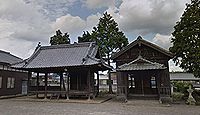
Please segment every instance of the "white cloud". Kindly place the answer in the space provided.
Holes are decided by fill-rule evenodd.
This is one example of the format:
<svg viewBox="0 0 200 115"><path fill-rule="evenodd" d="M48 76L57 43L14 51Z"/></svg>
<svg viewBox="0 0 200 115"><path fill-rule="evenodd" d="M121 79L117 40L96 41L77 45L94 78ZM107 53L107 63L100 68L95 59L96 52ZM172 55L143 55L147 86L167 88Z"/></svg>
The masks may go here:
<svg viewBox="0 0 200 115"><path fill-rule="evenodd" d="M85 30L87 31L91 31L94 26L98 26L97 25L99 21L99 19L102 15L98 13L96 14L94 16L94 14L87 17L86 22L86 26Z"/></svg>
<svg viewBox="0 0 200 115"><path fill-rule="evenodd" d="M8 38L6 39L0 39L0 49L5 51L10 52L15 55L20 57L21 58L26 58L30 56L33 52L35 47L36 47L37 43L34 44L33 42L16 39Z"/></svg>
<svg viewBox="0 0 200 115"><path fill-rule="evenodd" d="M86 20L84 20L77 16L73 16L69 14L66 15L56 19L56 21L52 26L54 30L55 31L59 29L63 32L63 33L68 32L70 36L72 42L77 40L78 36L81 36L83 33L83 31L91 31L92 29L92 27L96 26L98 22L100 15L98 12L96 15L92 15L88 16Z"/></svg>
<svg viewBox="0 0 200 115"><path fill-rule="evenodd" d="M68 14L69 7L73 6L78 0L58 0L60 1L56 0L24 0L26 3L38 8L41 13L47 17L53 20L54 20L59 17L65 15L67 12Z"/></svg>
<svg viewBox="0 0 200 115"><path fill-rule="evenodd" d="M178 21L185 8L185 3L189 1L190 0L138 0L123 0L122 4L121 5L118 10L120 12L116 13L120 16L117 16L119 21L118 21L121 28L126 32L131 32L134 34L140 34L144 35L150 33L158 33L166 35L169 35L172 30L174 25L175 25L176 21Z"/></svg>
<svg viewBox="0 0 200 115"><path fill-rule="evenodd" d="M172 61L174 60L169 60L169 71L172 72L178 72L185 71L178 66L179 65L176 66L174 62Z"/></svg>
<svg viewBox="0 0 200 115"><path fill-rule="evenodd" d="M28 4L25 4L24 1L20 0L7 0L3 1L0 1L0 26L1 24L0 31L0 38L1 42L0 43L1 49L8 50L11 52L13 52L17 55L21 57L26 58L28 53L34 49L38 41L40 41L46 44L48 43L49 39L49 35L53 32L51 28L51 22L39 12L37 8Z"/></svg>
<svg viewBox="0 0 200 115"><path fill-rule="evenodd" d="M168 48L173 44L170 43L171 39L172 36L164 35L160 35L162 34L157 33L153 39L153 42L159 45L160 46L161 46L166 49L170 49Z"/></svg>
<svg viewBox="0 0 200 115"><path fill-rule="evenodd" d="M105 7L115 6L115 0L85 0L82 2L86 5L85 6L91 9L96 9L100 8Z"/></svg>
<svg viewBox="0 0 200 115"><path fill-rule="evenodd" d="M72 16L69 14L66 15L56 19L56 21L53 25L54 30L56 30L60 29L65 32L69 32L71 34L77 34L81 31L79 30L83 30L84 29L86 25L85 26L85 21L79 17L77 16Z"/></svg>

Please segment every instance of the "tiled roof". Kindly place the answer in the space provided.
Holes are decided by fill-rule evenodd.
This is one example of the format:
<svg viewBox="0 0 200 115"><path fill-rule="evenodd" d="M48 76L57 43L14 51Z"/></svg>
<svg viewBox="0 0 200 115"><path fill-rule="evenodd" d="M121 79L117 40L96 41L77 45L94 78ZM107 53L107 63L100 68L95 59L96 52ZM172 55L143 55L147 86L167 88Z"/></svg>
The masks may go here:
<svg viewBox="0 0 200 115"><path fill-rule="evenodd" d="M171 58L173 57L173 54L170 52L154 44L143 39L142 38L140 35L137 39L125 47L123 48L118 52L117 52L111 56L111 59L115 59L130 49L135 46L139 44L143 44L144 45L152 48L162 53Z"/></svg>
<svg viewBox="0 0 200 115"><path fill-rule="evenodd" d="M20 61L21 61L23 60L13 55L8 52L7 52L0 50L0 62L3 63L11 64L16 63Z"/></svg>
<svg viewBox="0 0 200 115"><path fill-rule="evenodd" d="M171 72L173 73L170 73L170 80L184 80L188 81L192 80L190 81L195 80L200 80L200 78L193 77L195 76L191 73L179 72L175 73Z"/></svg>
<svg viewBox="0 0 200 115"><path fill-rule="evenodd" d="M97 56L98 46L93 42L88 42L84 43L66 44L59 45L47 46L40 46L34 53L30 58L21 63L11 66L14 68L44 68L63 67L79 66L88 65L93 65L102 63L102 60L95 58L96 54Z"/></svg>
<svg viewBox="0 0 200 115"><path fill-rule="evenodd" d="M143 58L140 56L138 58L129 63L126 63L122 65L117 68L118 71L124 71L139 70L149 70L162 69L166 69L166 68L163 64L155 63L157 62L152 62Z"/></svg>

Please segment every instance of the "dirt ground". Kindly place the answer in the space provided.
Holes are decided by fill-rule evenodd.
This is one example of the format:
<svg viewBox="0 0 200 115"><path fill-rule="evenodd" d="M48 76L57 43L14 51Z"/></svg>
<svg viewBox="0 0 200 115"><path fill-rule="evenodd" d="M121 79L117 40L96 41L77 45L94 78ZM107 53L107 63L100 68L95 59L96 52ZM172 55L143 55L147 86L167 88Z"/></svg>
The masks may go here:
<svg viewBox="0 0 200 115"><path fill-rule="evenodd" d="M84 103L86 104L76 103L68 103L48 102L41 102L23 101L12 99L4 99L0 100L0 115L200 115L200 106L191 106L183 104L175 104L169 105L171 106L161 104L156 100L130 100L126 103L117 102L112 100L110 100L106 102L98 104L90 104Z"/></svg>

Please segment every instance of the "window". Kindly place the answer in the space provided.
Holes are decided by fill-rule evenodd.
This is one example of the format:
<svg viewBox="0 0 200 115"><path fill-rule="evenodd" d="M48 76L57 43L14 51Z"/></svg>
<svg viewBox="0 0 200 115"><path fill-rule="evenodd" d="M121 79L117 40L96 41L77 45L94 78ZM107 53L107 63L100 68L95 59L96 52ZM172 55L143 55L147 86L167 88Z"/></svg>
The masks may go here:
<svg viewBox="0 0 200 115"><path fill-rule="evenodd" d="M104 80L100 80L100 85L107 85L107 83L108 83L106 79L102 79Z"/></svg>
<svg viewBox="0 0 200 115"><path fill-rule="evenodd" d="M129 79L128 77L129 83L129 88L135 88L135 80L133 76L129 75Z"/></svg>
<svg viewBox="0 0 200 115"><path fill-rule="evenodd" d="M156 79L153 75L151 78L151 88L156 88Z"/></svg>
<svg viewBox="0 0 200 115"><path fill-rule="evenodd" d="M117 84L117 80L113 80L113 84L116 85Z"/></svg>
<svg viewBox="0 0 200 115"><path fill-rule="evenodd" d="M2 88L2 77L0 77L0 88Z"/></svg>
<svg viewBox="0 0 200 115"><path fill-rule="evenodd" d="M15 78L11 77L8 77L7 82L7 88L14 88Z"/></svg>

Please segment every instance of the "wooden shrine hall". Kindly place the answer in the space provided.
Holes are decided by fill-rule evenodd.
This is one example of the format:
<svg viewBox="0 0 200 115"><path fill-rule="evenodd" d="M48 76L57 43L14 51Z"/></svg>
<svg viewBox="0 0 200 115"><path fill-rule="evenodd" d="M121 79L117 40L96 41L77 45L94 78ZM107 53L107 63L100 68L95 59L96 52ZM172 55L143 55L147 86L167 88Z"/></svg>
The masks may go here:
<svg viewBox="0 0 200 115"><path fill-rule="evenodd" d="M28 93L30 94L34 93L38 98L38 94L44 94L44 98L47 98L48 94L53 95L55 94L59 96L64 94L68 100L71 96L87 96L89 100L91 96L93 99L98 91L98 84L95 88L94 73L101 71L107 70L112 68L106 64L104 62L101 58L98 50L98 46L93 42L84 42L86 43L62 44L64 45L41 46L37 48L30 58L27 59L20 63L14 65L11 67L18 69L28 71ZM51 73L55 73L60 76L59 86L51 86L48 82L50 78ZM36 86L30 86L33 72L36 73ZM40 86L39 80L43 74L44 80L44 85Z"/></svg>
<svg viewBox="0 0 200 115"><path fill-rule="evenodd" d="M143 97L147 98L150 97L159 98L165 96L170 96L170 87L169 68L168 61L173 57L172 53L160 47L145 40L140 36L137 39L121 50L113 55L111 58L116 62L117 82L117 95L119 98L123 98L127 99L129 97Z"/></svg>

